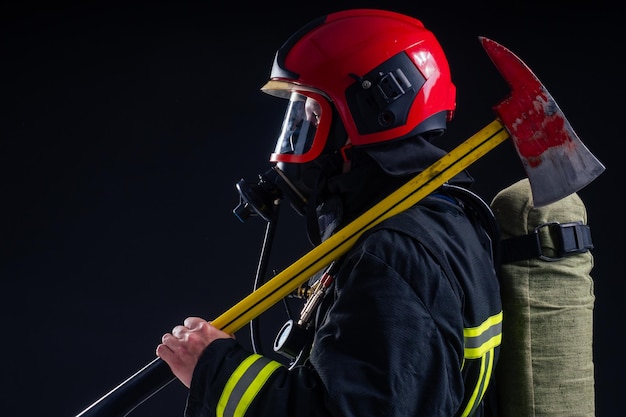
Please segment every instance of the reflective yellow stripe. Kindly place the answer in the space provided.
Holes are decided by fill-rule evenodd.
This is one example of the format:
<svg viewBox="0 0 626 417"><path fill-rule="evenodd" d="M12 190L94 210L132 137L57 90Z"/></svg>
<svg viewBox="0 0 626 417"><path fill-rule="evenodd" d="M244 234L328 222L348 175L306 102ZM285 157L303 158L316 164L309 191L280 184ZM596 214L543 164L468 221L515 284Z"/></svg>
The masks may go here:
<svg viewBox="0 0 626 417"><path fill-rule="evenodd" d="M469 328L464 329L465 346L464 351L464 355L466 359L477 359L482 357L485 353L499 345L500 345L502 336L502 311L497 314L490 317L477 327Z"/></svg>
<svg viewBox="0 0 626 417"><path fill-rule="evenodd" d="M472 415L484 396L493 370L494 358L494 352L493 349L486 353L481 360L481 364L477 383L467 404L460 417L466 417Z"/></svg>
<svg viewBox="0 0 626 417"><path fill-rule="evenodd" d="M267 358L257 354L253 354L244 360L235 370L228 379L217 405L216 414L219 417L242 417L262 387L273 372L281 366L280 362L273 361Z"/></svg>
<svg viewBox="0 0 626 417"><path fill-rule="evenodd" d="M281 366L280 363L272 361L265 365L254 380L245 391L240 400L233 415L235 417L240 417L244 415L249 406L265 383L272 373Z"/></svg>
<svg viewBox="0 0 626 417"><path fill-rule="evenodd" d="M480 360L480 368L476 383L460 417L467 417L472 415L482 400L490 381L493 369L495 357L495 348L501 344L502 334L502 326L503 312L499 313L490 317L477 327L468 328L464 329L464 357L462 369L466 365L468 360Z"/></svg>

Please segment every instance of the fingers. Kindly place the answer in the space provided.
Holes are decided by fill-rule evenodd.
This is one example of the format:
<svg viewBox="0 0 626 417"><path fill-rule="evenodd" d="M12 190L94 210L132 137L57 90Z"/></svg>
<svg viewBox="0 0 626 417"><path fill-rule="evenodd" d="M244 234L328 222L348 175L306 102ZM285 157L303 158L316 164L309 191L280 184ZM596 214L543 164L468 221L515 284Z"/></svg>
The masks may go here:
<svg viewBox="0 0 626 417"><path fill-rule="evenodd" d="M194 349L193 346L189 346L187 340L180 339L170 333L167 333L162 336L162 343L156 347L156 355L166 362L175 376L187 387L189 388L196 363L202 348Z"/></svg>
<svg viewBox="0 0 626 417"><path fill-rule="evenodd" d="M179 325L175 326L171 332L171 335L178 339L185 339L188 335L190 331L200 330L203 326L207 324L208 322L201 318L197 317L189 317L184 320L183 325Z"/></svg>
<svg viewBox="0 0 626 417"><path fill-rule="evenodd" d="M217 339L224 338L234 338L234 335L230 335L217 328L210 323L203 319L198 317L189 317L184 320L182 325L175 326L170 333L166 333L161 337L161 342L156 349L156 354L168 364L176 377L183 382L185 386L189 387L195 366L199 358L208 345Z"/></svg>
<svg viewBox="0 0 626 417"><path fill-rule="evenodd" d="M169 363L176 359L175 350L180 340L175 336L170 333L167 333L162 336L160 344L156 348L156 355L162 359Z"/></svg>
<svg viewBox="0 0 626 417"><path fill-rule="evenodd" d="M171 335L178 339L182 339L186 336L185 335L189 330L186 326L182 325L176 325L171 332Z"/></svg>
<svg viewBox="0 0 626 417"><path fill-rule="evenodd" d="M163 343L159 344L156 348L156 355L167 362L168 362L174 358L174 353L172 349L164 343L166 339L165 334L162 339Z"/></svg>
<svg viewBox="0 0 626 417"><path fill-rule="evenodd" d="M170 333L167 333L162 336L161 343L167 346L171 346L178 341L179 338L176 336Z"/></svg>
<svg viewBox="0 0 626 417"><path fill-rule="evenodd" d="M200 327L207 323L207 321L199 317L188 317L183 322L184 326L192 330Z"/></svg>
<svg viewBox="0 0 626 417"><path fill-rule="evenodd" d="M189 317L184 320L184 324L175 326L170 333L167 333L162 336L161 343L173 353L178 352L181 348L196 353L202 350L215 339L222 338L234 338L234 335L230 335L218 329L205 320L199 317Z"/></svg>

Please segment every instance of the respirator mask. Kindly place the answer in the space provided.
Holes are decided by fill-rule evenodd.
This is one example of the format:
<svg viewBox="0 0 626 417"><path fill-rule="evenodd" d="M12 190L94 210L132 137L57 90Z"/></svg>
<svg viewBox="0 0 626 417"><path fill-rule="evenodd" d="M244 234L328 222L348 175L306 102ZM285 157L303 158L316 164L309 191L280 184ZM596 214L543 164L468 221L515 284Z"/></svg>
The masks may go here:
<svg viewBox="0 0 626 417"><path fill-rule="evenodd" d="M274 150L270 157L273 166L258 177L256 182L247 182L242 179L236 185L240 198L240 204L232 211L242 221L251 216L259 216L268 221L272 218L277 201L285 196L299 215L305 215L307 207L318 191L320 178L327 169L327 157L321 157L326 146L332 120L332 108L329 102L322 94L310 91L301 92L278 89L282 94L273 93L289 99L282 125ZM342 139L345 144L345 135Z"/></svg>

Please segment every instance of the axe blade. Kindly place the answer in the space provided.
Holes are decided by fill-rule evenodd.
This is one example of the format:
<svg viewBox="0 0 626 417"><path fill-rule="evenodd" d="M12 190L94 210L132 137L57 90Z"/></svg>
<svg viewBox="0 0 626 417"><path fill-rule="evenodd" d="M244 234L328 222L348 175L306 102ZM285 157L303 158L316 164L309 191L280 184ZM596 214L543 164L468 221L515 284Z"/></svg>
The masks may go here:
<svg viewBox="0 0 626 417"><path fill-rule="evenodd" d="M533 197L533 206L539 207L559 200L585 187L602 173L605 168L582 142L551 95L527 65L508 49L494 41L484 37L479 37L480 42L490 58L511 89L510 95L493 108L512 139L516 150L521 160L529 180Z"/></svg>

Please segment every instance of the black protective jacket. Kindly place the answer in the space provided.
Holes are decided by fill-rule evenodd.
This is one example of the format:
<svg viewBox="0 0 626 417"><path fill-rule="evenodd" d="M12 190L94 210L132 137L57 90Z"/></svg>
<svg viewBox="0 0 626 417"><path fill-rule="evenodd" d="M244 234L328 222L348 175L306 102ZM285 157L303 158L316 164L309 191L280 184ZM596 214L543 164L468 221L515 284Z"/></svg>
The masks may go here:
<svg viewBox="0 0 626 417"><path fill-rule="evenodd" d="M486 233L470 220L460 203L448 196L434 195L424 199L417 205L367 231L343 258L328 294L330 305L318 322L309 360L303 365L290 368L247 350L234 340L219 340L211 344L200 359L194 373L185 415L189 417L222 416L260 416L283 417L325 416L342 417L447 417L483 414L482 399L496 362L501 338L502 315L498 284L491 257L490 242Z"/></svg>

